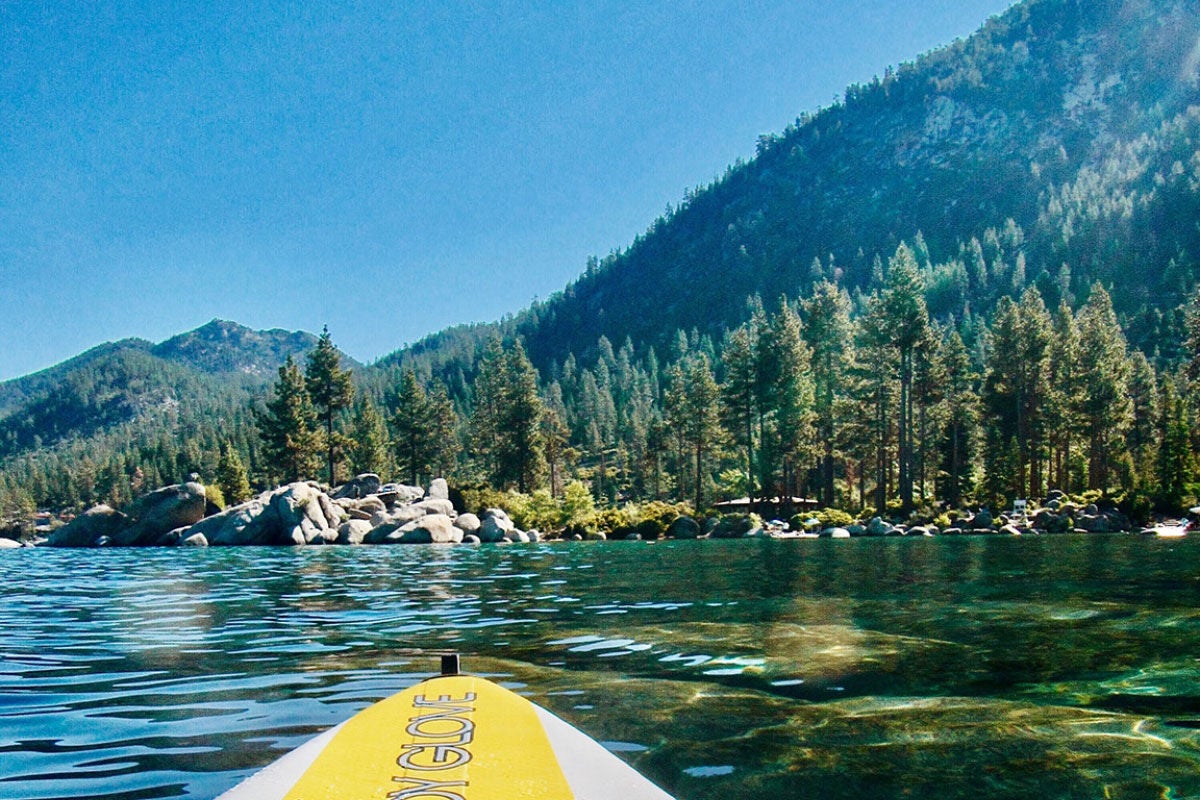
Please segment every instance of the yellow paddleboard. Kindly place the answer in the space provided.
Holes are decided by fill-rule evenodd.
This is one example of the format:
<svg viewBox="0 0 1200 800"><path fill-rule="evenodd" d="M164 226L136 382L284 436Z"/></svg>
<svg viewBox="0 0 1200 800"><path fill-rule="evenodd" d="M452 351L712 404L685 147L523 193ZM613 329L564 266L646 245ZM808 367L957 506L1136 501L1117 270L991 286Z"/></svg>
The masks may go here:
<svg viewBox="0 0 1200 800"><path fill-rule="evenodd" d="M671 800L670 796L573 726L522 697L481 677L453 674L427 680L361 711L349 720L307 742L220 796L218 800L574 800Z"/></svg>

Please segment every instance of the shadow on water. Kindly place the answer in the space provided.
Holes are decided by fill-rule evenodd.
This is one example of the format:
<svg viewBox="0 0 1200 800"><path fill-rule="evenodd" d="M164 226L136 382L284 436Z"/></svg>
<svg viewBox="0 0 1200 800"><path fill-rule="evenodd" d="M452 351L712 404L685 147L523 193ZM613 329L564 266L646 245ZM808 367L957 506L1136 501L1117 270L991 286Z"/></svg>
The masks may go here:
<svg viewBox="0 0 1200 800"><path fill-rule="evenodd" d="M459 548L220 549L122 552L18 551L0 558L0 798L211 797L314 733L428 675L437 665L422 650L459 649L469 670L493 676L573 722L684 800L733 797L1144 798L1200 796L1200 703L1196 692L1200 647L1200 542L1069 536L1065 537L636 543Z"/></svg>

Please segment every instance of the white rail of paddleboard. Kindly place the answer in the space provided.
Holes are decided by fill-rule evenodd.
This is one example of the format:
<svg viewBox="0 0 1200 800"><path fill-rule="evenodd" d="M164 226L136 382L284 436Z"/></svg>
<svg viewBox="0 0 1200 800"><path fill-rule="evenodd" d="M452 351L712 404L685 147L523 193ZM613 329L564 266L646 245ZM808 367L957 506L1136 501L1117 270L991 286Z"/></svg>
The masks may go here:
<svg viewBox="0 0 1200 800"><path fill-rule="evenodd" d="M344 798L393 800L667 800L671 797L585 734L543 708L483 678L459 675L430 679L366 709L344 723L308 741L220 796L218 800L340 800Z"/></svg>

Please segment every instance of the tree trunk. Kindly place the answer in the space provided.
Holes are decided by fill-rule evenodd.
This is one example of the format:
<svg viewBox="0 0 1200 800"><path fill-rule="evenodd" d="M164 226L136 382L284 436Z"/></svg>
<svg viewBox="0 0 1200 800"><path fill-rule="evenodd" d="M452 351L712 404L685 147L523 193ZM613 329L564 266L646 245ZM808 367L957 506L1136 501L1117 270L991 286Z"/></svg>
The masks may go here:
<svg viewBox="0 0 1200 800"><path fill-rule="evenodd" d="M326 418L327 443L328 453L328 467L329 483L331 488L336 486L335 465L335 445L333 437L333 417L332 412Z"/></svg>

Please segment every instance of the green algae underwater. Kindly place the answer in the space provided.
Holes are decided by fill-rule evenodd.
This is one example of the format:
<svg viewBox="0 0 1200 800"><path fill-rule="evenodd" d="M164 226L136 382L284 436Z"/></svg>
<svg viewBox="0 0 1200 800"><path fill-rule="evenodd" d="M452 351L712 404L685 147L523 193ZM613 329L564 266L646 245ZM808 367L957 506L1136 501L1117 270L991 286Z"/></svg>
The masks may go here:
<svg viewBox="0 0 1200 800"><path fill-rule="evenodd" d="M682 800L717 798L1200 798L1200 541L1100 535L1004 538L569 543L506 546L115 551L12 551L0 559L0 798L212 797L314 734L436 671L435 651L457 650L465 670L495 678L575 724Z"/></svg>

